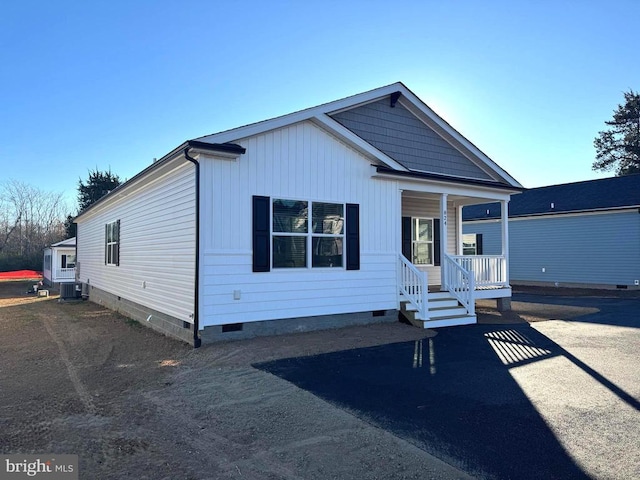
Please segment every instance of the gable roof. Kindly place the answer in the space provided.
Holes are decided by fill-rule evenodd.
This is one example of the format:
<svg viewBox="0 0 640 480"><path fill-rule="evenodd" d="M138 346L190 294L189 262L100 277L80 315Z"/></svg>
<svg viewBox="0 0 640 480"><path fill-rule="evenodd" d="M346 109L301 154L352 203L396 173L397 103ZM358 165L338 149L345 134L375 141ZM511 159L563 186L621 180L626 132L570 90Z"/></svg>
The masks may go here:
<svg viewBox="0 0 640 480"><path fill-rule="evenodd" d="M447 147L449 157L440 159L443 166L454 156L465 161L464 167L469 171L473 170L472 178L484 180L497 186L507 186L522 190L522 185L440 117L402 83L398 82L380 88L268 120L197 138L196 140L203 143L219 143L238 142L244 138L255 135L303 121L312 121L376 161L380 165L396 171L442 174L446 175L445 170L435 168L426 170L419 165L406 160L407 156L393 149L387 148L357 129L344 119L349 115L345 113L376 102L390 102L392 106L399 105L399 109L406 110L405 116L411 116L414 121L413 128L421 126L434 133L440 148Z"/></svg>
<svg viewBox="0 0 640 480"><path fill-rule="evenodd" d="M245 138L256 135L304 121L310 121L329 132L374 161L380 174L400 173L404 176L419 179L429 178L449 182L460 182L516 191L522 190L523 186L432 110L402 83L398 82L383 87L278 117L186 141L96 202L78 214L74 222L117 196L127 189L158 171L177 158L184 158L185 152L191 150L239 156L245 153L245 148L236 143ZM395 153L390 150L385 152L342 124L332 117L370 103L379 101L386 98L392 105L399 104L418 120L423 123L456 151L460 153L459 157L469 161L468 168L472 165L484 173L471 178L457 176L450 173L435 172L409 168L391 156Z"/></svg>
<svg viewBox="0 0 640 480"><path fill-rule="evenodd" d="M412 171L417 171L483 180L495 181L500 179L495 174L487 171L463 154L444 138L403 105L403 100L393 103L392 98L386 97L376 101L329 115L335 120L368 142Z"/></svg>
<svg viewBox="0 0 640 480"><path fill-rule="evenodd" d="M51 247L75 247L76 245L76 237L73 237L66 239L56 243L52 244Z"/></svg>
<svg viewBox="0 0 640 480"><path fill-rule="evenodd" d="M587 212L640 207L640 174L547 186L527 190L519 194L512 195L509 204L509 218ZM501 218L500 203L488 203L486 204L463 207L463 221Z"/></svg>

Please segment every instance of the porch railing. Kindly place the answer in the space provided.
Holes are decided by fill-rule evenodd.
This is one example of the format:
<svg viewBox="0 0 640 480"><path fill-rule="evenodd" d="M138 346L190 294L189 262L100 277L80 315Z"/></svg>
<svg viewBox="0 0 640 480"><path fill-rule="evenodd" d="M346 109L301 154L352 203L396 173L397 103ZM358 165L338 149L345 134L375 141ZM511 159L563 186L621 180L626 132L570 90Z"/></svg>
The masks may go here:
<svg viewBox="0 0 640 480"><path fill-rule="evenodd" d="M428 320L429 316L428 311L428 290L427 273L420 270L401 254L399 254L398 269L398 283L400 293L415 307L417 312L422 320Z"/></svg>
<svg viewBox="0 0 640 480"><path fill-rule="evenodd" d="M55 270L56 277L54 278L57 280L62 280L75 279L75 268L59 268Z"/></svg>
<svg viewBox="0 0 640 480"><path fill-rule="evenodd" d="M475 288L475 279L473 273L458 263L455 257L445 254L443 257L442 267L444 270L444 285L445 289L455 296L460 303L467 311L468 315L475 315L475 299L474 294Z"/></svg>
<svg viewBox="0 0 640 480"><path fill-rule="evenodd" d="M483 255L467 255L465 256L452 256L450 257L464 269L474 273L475 288L479 289L491 287L508 287L506 264L506 260L503 256Z"/></svg>

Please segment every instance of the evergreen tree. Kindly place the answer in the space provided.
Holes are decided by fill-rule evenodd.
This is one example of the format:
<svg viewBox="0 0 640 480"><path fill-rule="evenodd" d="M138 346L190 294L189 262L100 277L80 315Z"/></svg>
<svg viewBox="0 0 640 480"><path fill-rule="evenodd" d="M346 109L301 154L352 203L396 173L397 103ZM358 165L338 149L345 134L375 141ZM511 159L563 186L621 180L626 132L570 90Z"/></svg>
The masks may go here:
<svg viewBox="0 0 640 480"><path fill-rule="evenodd" d="M608 129L600 132L593 142L596 149L596 160L592 166L593 170L608 171L615 169L617 177L640 172L640 95L631 89L624 93L625 103L617 108L614 112L612 120L604 122L610 127Z"/></svg>
<svg viewBox="0 0 640 480"><path fill-rule="evenodd" d="M64 223L65 233L65 238L67 239L72 238L76 236L77 226L73 221L75 216L69 215L68 214Z"/></svg>
<svg viewBox="0 0 640 480"><path fill-rule="evenodd" d="M89 176L85 184L81 178L78 184L78 202L80 211L84 210L120 185L121 181L118 175L113 174L110 169L103 172L96 169L89 172Z"/></svg>

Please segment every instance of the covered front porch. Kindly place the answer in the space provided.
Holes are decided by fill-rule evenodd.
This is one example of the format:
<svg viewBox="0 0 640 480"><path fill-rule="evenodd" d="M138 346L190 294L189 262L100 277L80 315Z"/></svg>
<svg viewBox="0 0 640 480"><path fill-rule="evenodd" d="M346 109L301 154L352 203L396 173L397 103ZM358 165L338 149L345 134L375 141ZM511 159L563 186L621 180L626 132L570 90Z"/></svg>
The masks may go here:
<svg viewBox="0 0 640 480"><path fill-rule="evenodd" d="M475 305L476 299L496 299L499 310L510 309L511 288L509 282L508 255L508 219L505 212L501 220L501 237L502 250L500 255L487 255L477 254L477 250L465 248L462 231L462 208L466 205L485 203L487 198L502 202L502 213L507 211L509 195L457 186L448 189L441 185L442 192L421 191L422 186L406 185L400 191L400 207L402 220L401 247L397 262L398 305L401 312L411 323L424 328L441 327L476 323Z"/></svg>

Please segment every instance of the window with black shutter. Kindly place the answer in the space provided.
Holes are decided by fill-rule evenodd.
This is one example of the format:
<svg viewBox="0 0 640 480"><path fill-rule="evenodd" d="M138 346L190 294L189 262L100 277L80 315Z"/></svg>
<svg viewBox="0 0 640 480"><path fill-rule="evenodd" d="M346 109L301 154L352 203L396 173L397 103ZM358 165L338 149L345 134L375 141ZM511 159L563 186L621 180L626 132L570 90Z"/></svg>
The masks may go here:
<svg viewBox="0 0 640 480"><path fill-rule="evenodd" d="M272 269L307 268L344 268L348 270L360 269L359 228L359 205L349 204L253 196L253 272L265 272Z"/></svg>

